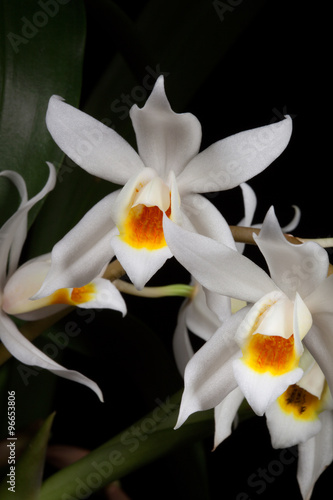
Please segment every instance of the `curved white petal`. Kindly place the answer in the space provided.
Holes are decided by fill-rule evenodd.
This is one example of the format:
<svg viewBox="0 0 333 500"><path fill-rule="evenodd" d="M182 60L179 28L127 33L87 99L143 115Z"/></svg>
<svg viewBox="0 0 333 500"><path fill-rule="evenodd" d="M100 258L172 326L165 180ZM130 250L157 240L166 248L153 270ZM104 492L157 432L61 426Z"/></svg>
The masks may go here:
<svg viewBox="0 0 333 500"><path fill-rule="evenodd" d="M41 288L34 298L40 298L49 295L59 288L80 287L85 285L93 280L100 272L104 265L110 261L115 254L111 246L111 240L113 235L117 230L115 227L110 215L115 200L119 191L116 191L107 196L99 202L81 219L79 223L56 244L53 248L51 256L51 268Z"/></svg>
<svg viewBox="0 0 333 500"><path fill-rule="evenodd" d="M78 372L72 370L68 370L51 359L38 349L23 336L11 320L4 314L0 311L0 336L1 340L7 349L13 356L24 364L36 366L46 369L59 376L82 384L93 390L97 395L102 402L104 400L100 389L97 384Z"/></svg>
<svg viewBox="0 0 333 500"><path fill-rule="evenodd" d="M90 299L84 302L79 302L76 306L83 308L106 308L115 310L121 312L124 317L127 311L126 304L121 294L118 290L109 280L101 278L95 278L91 283L91 284L95 290Z"/></svg>
<svg viewBox="0 0 333 500"><path fill-rule="evenodd" d="M145 167L134 149L118 134L113 130L85 113L64 102L60 96L51 96L46 116L47 127L54 140L63 152L82 168L91 174L118 184L124 184L130 177Z"/></svg>
<svg viewBox="0 0 333 500"><path fill-rule="evenodd" d="M299 455L298 461L297 478L303 498L305 500L310 500L311 495L316 482L319 477L325 469L333 461L333 415L332 411L325 411L320 416L322 427L320 432L306 442L299 445L298 449Z"/></svg>
<svg viewBox="0 0 333 500"><path fill-rule="evenodd" d="M6 280L16 269L24 241L26 236L27 226L27 218L29 210L50 191L54 188L56 180L56 171L52 164L47 162L49 169L49 176L47 181L42 190L29 200L27 200L26 192L23 186L23 179L20 180L18 176L11 175L10 177L16 185L21 195L23 196L22 201L18 209L5 223L0 230L0 286L2 290ZM7 272L7 264L8 254L11 249L11 255L9 261L9 267ZM11 248L15 245L15 248Z"/></svg>
<svg viewBox="0 0 333 500"><path fill-rule="evenodd" d="M151 94L146 103L141 109L134 105L130 111L130 115L136 135L139 154L146 166L154 169L166 180L169 171L173 170L176 175L181 172L189 161L198 153L201 141L201 127L200 123L195 116L190 113L186 113L178 114L172 111L164 90L164 79L161 75L157 80Z"/></svg>
<svg viewBox="0 0 333 500"><path fill-rule="evenodd" d="M288 233L294 230L298 225L300 221L301 217L301 211L299 207L295 205L291 205L294 209L294 216L288 224L282 227L282 231L285 233Z"/></svg>
<svg viewBox="0 0 333 500"><path fill-rule="evenodd" d="M197 411L205 410L217 406L237 385L233 375L232 362L236 357L239 357L239 349L233 339L234 333L244 316L244 312L240 311L227 320L222 326L194 355L188 363L185 370L185 386L176 428L180 427L191 414Z"/></svg>
<svg viewBox="0 0 333 500"><path fill-rule="evenodd" d="M231 248L236 249L235 243L229 226L219 210L207 199L203 196L196 194L189 194L181 198L182 209L188 218L198 234L211 238L228 246Z"/></svg>
<svg viewBox="0 0 333 500"><path fill-rule="evenodd" d="M253 189L249 185L245 183L241 183L240 186L242 192L244 207L244 218L239 221L238 226L251 226L256 208L257 204L257 198Z"/></svg>
<svg viewBox="0 0 333 500"><path fill-rule="evenodd" d="M250 302L255 302L265 294L277 289L276 285L261 268L248 259L229 247L204 236L185 230L172 222L165 216L163 222L165 239L171 251L176 258L194 277L198 282L210 290L227 296Z"/></svg>
<svg viewBox="0 0 333 500"><path fill-rule="evenodd" d="M275 215L273 207L271 207L266 216L261 230L259 236L254 235L254 238L268 265L272 279L291 299L297 291L303 299L313 291L326 278L328 267L328 258L326 250L313 242L308 242L298 245L288 242L284 236Z"/></svg>
<svg viewBox="0 0 333 500"><path fill-rule="evenodd" d="M214 411L215 421L214 450L221 443L231 434L232 430L232 426L237 414L238 409L244 397L243 393L238 386L237 388L230 392L219 405L216 406Z"/></svg>
<svg viewBox="0 0 333 500"><path fill-rule="evenodd" d="M181 192L201 193L231 189L250 179L265 169L284 151L291 137L292 125L292 119L288 116L283 120L276 123L242 132L229 137L213 144L193 158L178 178L179 188Z"/></svg>
<svg viewBox="0 0 333 500"><path fill-rule="evenodd" d="M111 240L111 244L118 260L137 289L141 290L153 275L162 267L166 260L172 257L172 254L167 246L154 250L148 250L144 248L137 249L132 247L121 239L119 235L114 235Z"/></svg>
<svg viewBox="0 0 333 500"><path fill-rule="evenodd" d="M11 251L9 255L8 272L9 276L16 269L24 242L26 238L27 230L27 216L23 217L21 221L13 233L11 243L9 238L7 245L11 245ZM0 176L4 176L11 180L12 183L14 184L18 191L21 199L19 208L23 206L27 203L28 199L28 195L25 182L22 176L16 172L8 170L0 172ZM8 239L9 235L5 236L5 238ZM1 230L0 232L0 239L1 237Z"/></svg>

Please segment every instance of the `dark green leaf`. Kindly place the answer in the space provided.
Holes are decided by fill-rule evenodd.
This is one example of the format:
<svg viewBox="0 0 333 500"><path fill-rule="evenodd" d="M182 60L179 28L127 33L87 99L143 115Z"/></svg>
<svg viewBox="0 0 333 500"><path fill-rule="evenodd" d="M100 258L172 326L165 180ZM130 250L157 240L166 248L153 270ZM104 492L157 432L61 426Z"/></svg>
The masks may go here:
<svg viewBox="0 0 333 500"><path fill-rule="evenodd" d="M30 197L37 193L43 186L48 176L46 161L61 162L63 155L56 146L46 128L45 115L49 98L53 94L62 95L69 102L77 106L79 101L83 53L85 36L85 18L83 2L51 2L32 0L13 0L0 3L0 30L2 34L0 41L0 170L9 169L19 172L25 179ZM16 209L16 200L11 199L12 188L8 194L8 184L0 184L0 222L3 223L9 212ZM38 209L31 212L30 223ZM5 213L1 207L6 207Z"/></svg>
<svg viewBox="0 0 333 500"><path fill-rule="evenodd" d="M20 458L14 465L9 465L10 468L8 474L11 474L4 479L0 486L0 498L4 500L15 498L17 500L38 500L44 466L45 456L46 449L54 416L52 413L46 420L35 436L30 442ZM12 455L14 458L17 441L13 440L7 442L11 443L13 453ZM7 482L12 480L12 482Z"/></svg>

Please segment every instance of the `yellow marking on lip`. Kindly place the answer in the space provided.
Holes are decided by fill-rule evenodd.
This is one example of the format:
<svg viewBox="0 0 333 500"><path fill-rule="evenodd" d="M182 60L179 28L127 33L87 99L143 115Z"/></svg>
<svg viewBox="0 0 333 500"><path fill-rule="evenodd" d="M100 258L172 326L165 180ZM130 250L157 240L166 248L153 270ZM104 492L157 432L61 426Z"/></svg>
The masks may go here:
<svg viewBox="0 0 333 500"><path fill-rule="evenodd" d="M167 245L164 237L163 226L163 212L156 206L148 207L142 204L140 204L130 209L125 222L120 231L120 236L126 243L135 248L138 249L156 250L164 247ZM165 214L169 217L171 213L171 208L169 207Z"/></svg>
<svg viewBox="0 0 333 500"><path fill-rule="evenodd" d="M263 373L268 372L275 376L284 374L294 368L297 360L294 348L294 337L292 334L288 339L278 336L268 336L257 333L251 336L247 345L243 352L243 361L252 369L259 373Z"/></svg>
<svg viewBox="0 0 333 500"><path fill-rule="evenodd" d="M82 287L70 289L64 288L57 290L51 297L50 304L63 304L76 305L91 301L94 297L96 293L96 286L90 283Z"/></svg>
<svg viewBox="0 0 333 500"><path fill-rule="evenodd" d="M318 411L320 407L320 402L319 398L313 395L304 389L300 387L295 384L293 384L278 398L278 402L281 408L284 412L288 414L292 414L294 418L302 420L315 420L318 416Z"/></svg>

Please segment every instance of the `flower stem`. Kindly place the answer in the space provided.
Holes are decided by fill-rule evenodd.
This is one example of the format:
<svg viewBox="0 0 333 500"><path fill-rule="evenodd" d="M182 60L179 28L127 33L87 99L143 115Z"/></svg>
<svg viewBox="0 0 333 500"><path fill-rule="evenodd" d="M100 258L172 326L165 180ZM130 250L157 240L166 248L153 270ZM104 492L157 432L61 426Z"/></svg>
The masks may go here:
<svg viewBox="0 0 333 500"><path fill-rule="evenodd" d="M136 289L133 284L119 280L115 280L113 283L118 289L121 292L137 296L151 298L159 298L169 296L173 296L190 297L193 293L194 287L189 285L183 284L176 284L164 286L154 287L145 287L141 290Z"/></svg>

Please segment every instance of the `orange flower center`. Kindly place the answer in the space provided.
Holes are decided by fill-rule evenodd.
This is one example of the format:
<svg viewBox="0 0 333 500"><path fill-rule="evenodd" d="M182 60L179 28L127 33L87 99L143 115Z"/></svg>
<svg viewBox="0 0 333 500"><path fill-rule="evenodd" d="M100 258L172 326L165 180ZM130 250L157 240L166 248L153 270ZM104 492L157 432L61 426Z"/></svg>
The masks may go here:
<svg viewBox="0 0 333 500"><path fill-rule="evenodd" d="M53 293L50 303L53 304L64 304L75 305L84 303L89 301L93 299L96 292L95 286L91 283L79 288L73 288L71 293L69 288L60 289Z"/></svg>
<svg viewBox="0 0 333 500"><path fill-rule="evenodd" d="M295 364L296 358L294 347L294 337L292 334L288 339L278 336L268 336L257 333L251 336L244 352L243 361L254 370L260 373L270 372L273 375L280 375L292 369Z"/></svg>
<svg viewBox="0 0 333 500"><path fill-rule="evenodd" d="M148 207L142 204L140 204L130 209L123 227L120 233L123 240L131 246L138 249L156 250L166 246L163 230L163 212L156 206ZM169 217L171 213L171 207L169 207L165 214Z"/></svg>
<svg viewBox="0 0 333 500"><path fill-rule="evenodd" d="M304 389L295 384L290 386L289 386L287 390L278 398L278 402L283 411L289 414L292 414L295 418L305 420L313 420L317 418L317 414L320 404L320 400L315 396L310 393Z"/></svg>

